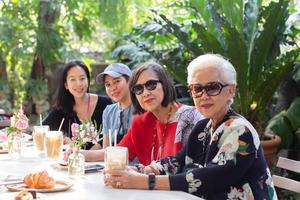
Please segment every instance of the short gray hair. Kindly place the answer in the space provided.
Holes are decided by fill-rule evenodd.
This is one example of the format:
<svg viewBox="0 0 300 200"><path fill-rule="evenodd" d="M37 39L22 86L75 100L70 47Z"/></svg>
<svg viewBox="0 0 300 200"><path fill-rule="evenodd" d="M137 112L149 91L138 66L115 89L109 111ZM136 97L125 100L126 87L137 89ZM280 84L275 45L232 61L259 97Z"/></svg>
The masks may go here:
<svg viewBox="0 0 300 200"><path fill-rule="evenodd" d="M196 58L188 65L187 70L188 74L187 81L189 85L191 82L192 77L195 72L202 69L203 68L211 67L216 69L220 72L219 75L224 84L231 84L235 85L237 84L236 79L236 71L232 64L227 60L225 58L218 54L205 54Z"/></svg>
<svg viewBox="0 0 300 200"><path fill-rule="evenodd" d="M218 70L219 72L219 76L224 85L225 84L237 85L236 76L236 71L232 64L226 59L220 55L218 54L205 54L200 56L195 59L188 65L187 69L188 75L187 80L188 84L191 84L191 81L194 73L204 68L214 68ZM231 98L228 103L229 107L233 102L233 98Z"/></svg>

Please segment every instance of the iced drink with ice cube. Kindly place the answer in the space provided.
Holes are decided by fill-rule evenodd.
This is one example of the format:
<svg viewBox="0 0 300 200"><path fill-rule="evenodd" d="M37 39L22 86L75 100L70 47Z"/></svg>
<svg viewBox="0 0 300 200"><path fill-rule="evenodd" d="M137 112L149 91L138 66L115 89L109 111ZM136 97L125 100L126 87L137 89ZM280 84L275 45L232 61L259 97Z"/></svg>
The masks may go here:
<svg viewBox="0 0 300 200"><path fill-rule="evenodd" d="M46 134L49 130L49 126L43 125L45 126L34 126L33 129L33 141L36 147L39 151L43 151L44 149L44 139Z"/></svg>
<svg viewBox="0 0 300 200"><path fill-rule="evenodd" d="M51 159L58 159L60 156L62 152L63 138L63 133L60 131L49 131L46 133L45 142L45 148L47 157Z"/></svg>
<svg viewBox="0 0 300 200"><path fill-rule="evenodd" d="M112 147L107 147L105 150L105 169L116 169L120 170L121 169L125 169L125 168L128 163L128 151L126 147L114 147L110 146Z"/></svg>

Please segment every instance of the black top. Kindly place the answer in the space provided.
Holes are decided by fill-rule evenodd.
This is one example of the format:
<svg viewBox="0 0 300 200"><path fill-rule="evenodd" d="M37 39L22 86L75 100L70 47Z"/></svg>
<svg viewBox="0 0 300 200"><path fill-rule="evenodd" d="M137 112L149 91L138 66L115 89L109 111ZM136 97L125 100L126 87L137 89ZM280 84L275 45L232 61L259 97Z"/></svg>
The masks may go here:
<svg viewBox="0 0 300 200"><path fill-rule="evenodd" d="M76 123L81 124L81 122L78 117L76 112L75 111L71 113L66 113L62 110L60 109L52 108L49 113L47 117L43 120L43 125L49 125L51 131L52 130L58 130L60 124L62 120L62 118L65 118L64 122L61 129L63 131L64 135L64 136L71 137L71 127L72 123ZM112 104L112 101L107 97L102 96L98 96L98 99L92 116L91 119L93 122L95 121L97 125L98 130L102 124L102 116L103 112L107 105ZM91 148L92 144L90 144L85 147L87 149ZM102 138L102 136L99 137Z"/></svg>

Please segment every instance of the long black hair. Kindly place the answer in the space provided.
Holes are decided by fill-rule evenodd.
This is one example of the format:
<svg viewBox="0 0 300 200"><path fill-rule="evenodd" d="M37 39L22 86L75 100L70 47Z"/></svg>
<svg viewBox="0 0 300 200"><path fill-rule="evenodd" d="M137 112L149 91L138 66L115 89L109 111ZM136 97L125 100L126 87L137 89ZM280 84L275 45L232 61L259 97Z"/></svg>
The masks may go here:
<svg viewBox="0 0 300 200"><path fill-rule="evenodd" d="M61 110L68 116L74 115L74 113L73 108L75 104L75 100L73 95L65 88L65 86L67 75L70 69L77 66L82 68L85 72L88 80L88 85L87 92L89 91L90 81L90 73L86 65L81 61L76 60L68 63L65 66L60 74L60 76L58 86L54 95L54 107Z"/></svg>

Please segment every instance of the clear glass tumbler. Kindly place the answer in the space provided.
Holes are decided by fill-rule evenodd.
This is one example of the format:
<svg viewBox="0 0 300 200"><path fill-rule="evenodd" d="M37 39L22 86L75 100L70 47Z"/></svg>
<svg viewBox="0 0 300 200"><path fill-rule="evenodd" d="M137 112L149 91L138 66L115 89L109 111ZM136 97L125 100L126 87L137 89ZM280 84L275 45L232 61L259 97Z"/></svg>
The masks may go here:
<svg viewBox="0 0 300 200"><path fill-rule="evenodd" d="M105 169L125 169L126 165L128 165L128 151L126 147L106 147L105 152Z"/></svg>
<svg viewBox="0 0 300 200"><path fill-rule="evenodd" d="M45 144L44 139L46 134L50 129L48 125L44 125L42 126L34 126L33 129L33 140L34 144L37 149L37 150L42 151L44 151L44 142Z"/></svg>
<svg viewBox="0 0 300 200"><path fill-rule="evenodd" d="M62 153L63 137L63 133L60 131L49 131L46 133L45 142L45 146L46 156L49 158L54 160L59 159Z"/></svg>

